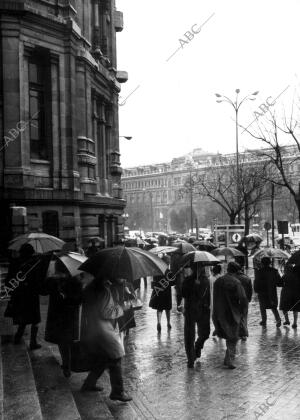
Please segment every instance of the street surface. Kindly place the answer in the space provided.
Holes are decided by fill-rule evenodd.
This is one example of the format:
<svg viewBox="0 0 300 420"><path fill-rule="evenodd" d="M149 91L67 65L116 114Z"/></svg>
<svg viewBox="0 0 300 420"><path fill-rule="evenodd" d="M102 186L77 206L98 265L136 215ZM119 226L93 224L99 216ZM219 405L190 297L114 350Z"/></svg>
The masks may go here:
<svg viewBox="0 0 300 420"><path fill-rule="evenodd" d="M173 294L172 329L169 333L166 327L166 321L163 314L161 335L156 332L156 312L148 307L151 290L148 278L148 290L140 292L145 302L143 309L136 312L137 327L130 332L124 364L124 375L128 391L142 396L151 410L154 417L158 419L259 419L285 420L300 419L300 333L290 327L276 328L272 313L268 314L267 328L263 329L259 324L260 320L258 303L255 295L249 309L249 337L247 342L240 342L238 346L237 369L229 370L223 366L225 340L210 337L205 345L200 362L196 362L194 369L187 369L183 335L183 315L176 312Z"/></svg>

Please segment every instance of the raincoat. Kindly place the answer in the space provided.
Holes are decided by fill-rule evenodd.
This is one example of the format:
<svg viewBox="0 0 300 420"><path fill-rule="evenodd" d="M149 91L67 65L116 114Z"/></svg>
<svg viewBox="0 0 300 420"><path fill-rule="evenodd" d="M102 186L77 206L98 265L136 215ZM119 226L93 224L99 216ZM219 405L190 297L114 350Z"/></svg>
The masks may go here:
<svg viewBox="0 0 300 420"><path fill-rule="evenodd" d="M295 267L289 272L285 273L282 279L283 283L283 287L281 292L280 303L280 310L285 311L293 311L300 312L300 267Z"/></svg>
<svg viewBox="0 0 300 420"><path fill-rule="evenodd" d="M282 286L282 280L278 272L278 270L272 267L268 266L269 267L263 267L256 271L254 283L254 290L258 295L259 300L265 309L276 309L278 305L277 288Z"/></svg>
<svg viewBox="0 0 300 420"><path fill-rule="evenodd" d="M237 340L243 336L247 336L248 332L243 330L241 323L243 317L246 313L248 302L244 289L239 280L234 276L227 273L216 280L214 284L213 315L213 320L216 332L219 337L229 340Z"/></svg>
<svg viewBox="0 0 300 420"><path fill-rule="evenodd" d="M118 359L124 356L124 348L121 341L119 333L117 319L123 315L123 310L114 298L109 286L105 286L100 290L96 289L92 282L84 291L83 295L82 318L82 326L81 338L85 343L89 353L104 359Z"/></svg>

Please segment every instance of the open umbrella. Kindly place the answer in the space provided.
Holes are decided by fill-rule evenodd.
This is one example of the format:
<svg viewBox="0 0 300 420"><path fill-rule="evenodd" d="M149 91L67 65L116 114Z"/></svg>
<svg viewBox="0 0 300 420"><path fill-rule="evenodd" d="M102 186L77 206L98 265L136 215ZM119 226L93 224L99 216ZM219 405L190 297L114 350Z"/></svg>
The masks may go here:
<svg viewBox="0 0 300 420"><path fill-rule="evenodd" d="M176 241L172 243L171 242L171 246L177 247L178 250L177 251L178 253L185 254L192 251L196 251L196 248L191 244L187 242L182 242Z"/></svg>
<svg viewBox="0 0 300 420"><path fill-rule="evenodd" d="M259 235L255 233L251 233L253 234L246 235L245 237L248 243L249 242L253 242L258 243L262 242L263 238Z"/></svg>
<svg viewBox="0 0 300 420"><path fill-rule="evenodd" d="M245 257L245 255L240 251L234 248L228 247L221 247L223 248L218 248L211 251L211 253L215 256L225 256L226 258L229 257L238 257L240 256Z"/></svg>
<svg viewBox="0 0 300 420"><path fill-rule="evenodd" d="M280 249L274 248L264 248L266 249L258 250L253 256L253 260L258 261L259 261L264 257L268 257L272 259L288 259L290 258L290 254Z"/></svg>
<svg viewBox="0 0 300 420"><path fill-rule="evenodd" d="M206 240L198 240L193 243L193 246L197 248L198 250L210 252L218 247L211 242Z"/></svg>
<svg viewBox="0 0 300 420"><path fill-rule="evenodd" d="M50 277L56 274L56 266L55 261L59 261L72 277L80 274L83 272L80 270L78 270L78 268L81 264L87 260L87 257L78 253L72 252L67 252L65 253L53 253L52 260L49 265L48 271L47 273L47 277Z"/></svg>
<svg viewBox="0 0 300 420"><path fill-rule="evenodd" d="M125 279L132 281L147 276L164 275L168 268L167 264L154 254L139 248L127 248L123 246L119 246L112 248L107 248L100 251L83 263L79 268L81 270L86 271L92 274L96 277L105 277L111 280L119 278Z"/></svg>
<svg viewBox="0 0 300 420"><path fill-rule="evenodd" d="M163 253L161 254L168 253L172 253L178 251L178 249L177 247L167 246L158 246L149 250L149 252L150 252L157 255L158 254Z"/></svg>
<svg viewBox="0 0 300 420"><path fill-rule="evenodd" d="M221 263L221 261L216 258L210 253L203 251L192 251L182 256L182 260L181 261L182 265L184 265L189 262L196 263L200 263L204 265L216 265Z"/></svg>
<svg viewBox="0 0 300 420"><path fill-rule="evenodd" d="M65 242L58 238L47 234L42 232L31 232L33 233L28 233L19 236L10 241L8 249L18 251L23 244L27 243L31 245L37 253L45 253L50 251L59 250L62 248Z"/></svg>

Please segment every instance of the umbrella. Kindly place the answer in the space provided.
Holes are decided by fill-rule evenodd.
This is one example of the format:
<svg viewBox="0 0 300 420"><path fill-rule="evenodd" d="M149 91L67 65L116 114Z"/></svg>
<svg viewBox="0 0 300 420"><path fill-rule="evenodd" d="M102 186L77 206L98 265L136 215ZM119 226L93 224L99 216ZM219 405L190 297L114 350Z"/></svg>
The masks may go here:
<svg viewBox="0 0 300 420"><path fill-rule="evenodd" d="M158 246L151 249L150 252L154 254L158 254L162 253L162 254L166 253L170 253L178 251L178 249L177 247L167 246Z"/></svg>
<svg viewBox="0 0 300 420"><path fill-rule="evenodd" d="M177 252L182 253L180 254L185 254L192 251L196 251L196 248L191 244L187 242L181 242L178 241L171 243L171 246L177 247Z"/></svg>
<svg viewBox="0 0 300 420"><path fill-rule="evenodd" d="M223 248L218 248L211 251L213 255L218 256L232 257L238 257L240 256L245 257L245 255L240 251L234 248L228 247L221 247Z"/></svg>
<svg viewBox="0 0 300 420"><path fill-rule="evenodd" d="M96 277L105 277L111 280L119 278L127 279L132 281L147 276L164 275L168 268L167 264L154 254L139 248L127 248L123 246L119 246L112 248L107 248L100 251L83 263L79 268L81 270L86 271L92 274Z"/></svg>
<svg viewBox="0 0 300 420"><path fill-rule="evenodd" d="M210 252L212 250L218 248L212 242L205 240L198 241L200 240L198 240L193 243L193 246L202 251L206 251Z"/></svg>
<svg viewBox="0 0 300 420"><path fill-rule="evenodd" d="M59 250L62 248L65 242L58 238L47 234L42 232L31 232L33 233L28 233L17 237L10 241L8 249L18 251L23 244L27 243L33 246L35 252L40 253L45 253L50 251Z"/></svg>
<svg viewBox="0 0 300 420"><path fill-rule="evenodd" d="M191 251L193 252L189 252L183 256L181 261L183 265L184 265L189 262L195 263L200 262L204 265L216 265L221 263L221 261L216 258L210 253L203 251Z"/></svg>
<svg viewBox="0 0 300 420"><path fill-rule="evenodd" d="M262 242L263 238L259 235L255 233L251 233L253 234L246 235L245 237L248 243L249 242L255 242L259 243Z"/></svg>
<svg viewBox="0 0 300 420"><path fill-rule="evenodd" d="M87 260L87 257L78 253L72 252L69 252L65 253L57 254L55 253L53 254L52 261L50 262L47 274L47 277L50 277L56 274L56 266L55 262L60 261L64 267L72 277L81 274L81 271L78 270L78 268L81 264Z"/></svg>
<svg viewBox="0 0 300 420"><path fill-rule="evenodd" d="M154 237L149 237L145 239L146 242L155 243L159 242L158 241L158 239Z"/></svg>
<svg viewBox="0 0 300 420"><path fill-rule="evenodd" d="M288 259L290 258L290 254L280 249L274 248L266 248L256 252L253 256L253 260L259 261L264 257L268 257L272 259Z"/></svg>

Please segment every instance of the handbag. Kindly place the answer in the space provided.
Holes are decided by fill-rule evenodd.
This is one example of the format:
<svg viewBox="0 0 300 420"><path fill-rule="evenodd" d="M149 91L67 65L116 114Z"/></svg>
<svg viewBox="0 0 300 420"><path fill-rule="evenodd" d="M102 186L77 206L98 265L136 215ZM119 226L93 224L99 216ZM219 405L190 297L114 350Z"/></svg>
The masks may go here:
<svg viewBox="0 0 300 420"><path fill-rule="evenodd" d="M131 300L131 306L134 311L142 309L143 305L143 303L140 299L136 298L137 299Z"/></svg>
<svg viewBox="0 0 300 420"><path fill-rule="evenodd" d="M82 308L81 306L79 311L78 330L78 340L73 341L71 345L71 358L70 367L71 371L76 372L86 372L92 370L94 363L94 357L90 353L85 342L81 341L81 334L82 312Z"/></svg>

